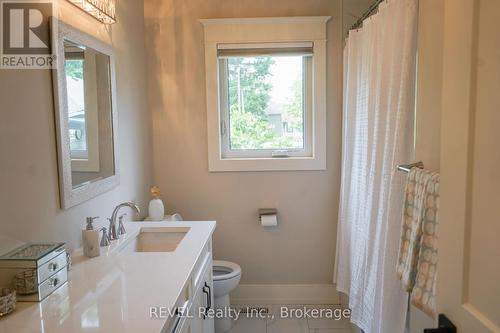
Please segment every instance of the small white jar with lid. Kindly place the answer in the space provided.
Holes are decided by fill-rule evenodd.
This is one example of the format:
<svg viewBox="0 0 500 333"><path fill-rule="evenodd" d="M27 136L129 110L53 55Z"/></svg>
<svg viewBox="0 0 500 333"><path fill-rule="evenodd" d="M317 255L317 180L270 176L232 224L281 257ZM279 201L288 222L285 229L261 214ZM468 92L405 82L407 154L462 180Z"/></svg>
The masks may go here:
<svg viewBox="0 0 500 333"><path fill-rule="evenodd" d="M149 215L148 220L151 221L160 221L164 220L165 210L163 202L160 198L161 193L159 187L155 186L151 188L151 194L153 198L149 203L149 206L148 211Z"/></svg>

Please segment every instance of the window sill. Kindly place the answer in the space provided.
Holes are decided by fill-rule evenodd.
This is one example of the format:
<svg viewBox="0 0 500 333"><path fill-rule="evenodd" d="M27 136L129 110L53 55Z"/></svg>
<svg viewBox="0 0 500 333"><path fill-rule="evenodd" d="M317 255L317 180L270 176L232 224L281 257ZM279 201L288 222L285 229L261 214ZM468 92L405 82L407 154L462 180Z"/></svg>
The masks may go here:
<svg viewBox="0 0 500 333"><path fill-rule="evenodd" d="M326 170L326 161L324 158L314 157L289 157L285 158L227 158L221 159L221 158L209 160L209 172L223 172L246 171L294 171L317 170Z"/></svg>

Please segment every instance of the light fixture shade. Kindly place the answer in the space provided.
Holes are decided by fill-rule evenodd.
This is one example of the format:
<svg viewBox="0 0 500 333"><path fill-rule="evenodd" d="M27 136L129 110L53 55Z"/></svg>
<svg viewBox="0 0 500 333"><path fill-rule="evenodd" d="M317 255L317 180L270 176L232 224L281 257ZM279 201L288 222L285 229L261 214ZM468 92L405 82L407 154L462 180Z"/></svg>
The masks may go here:
<svg viewBox="0 0 500 333"><path fill-rule="evenodd" d="M95 18L103 23L108 24L112 24L116 22L116 16L115 12L116 0L67 0Z"/></svg>

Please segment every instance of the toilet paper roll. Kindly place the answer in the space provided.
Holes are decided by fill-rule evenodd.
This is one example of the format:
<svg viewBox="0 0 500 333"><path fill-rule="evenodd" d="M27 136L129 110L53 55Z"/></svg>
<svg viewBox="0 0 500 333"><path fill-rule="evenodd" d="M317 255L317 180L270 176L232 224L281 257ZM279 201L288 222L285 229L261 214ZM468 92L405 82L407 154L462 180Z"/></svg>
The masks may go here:
<svg viewBox="0 0 500 333"><path fill-rule="evenodd" d="M277 226L277 215L262 215L261 218L261 225L264 227L273 227Z"/></svg>

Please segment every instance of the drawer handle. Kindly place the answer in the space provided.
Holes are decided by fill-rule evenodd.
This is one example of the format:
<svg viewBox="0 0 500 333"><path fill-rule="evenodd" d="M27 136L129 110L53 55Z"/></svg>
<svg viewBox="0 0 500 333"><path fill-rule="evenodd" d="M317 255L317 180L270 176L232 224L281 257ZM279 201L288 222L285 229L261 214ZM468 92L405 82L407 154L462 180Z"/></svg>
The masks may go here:
<svg viewBox="0 0 500 333"><path fill-rule="evenodd" d="M212 301L211 288L210 286L206 281L202 290L207 296L207 311L211 309L212 307Z"/></svg>
<svg viewBox="0 0 500 333"><path fill-rule="evenodd" d="M58 267L58 264L53 262L49 264L48 267L49 271L56 271Z"/></svg>
<svg viewBox="0 0 500 333"><path fill-rule="evenodd" d="M206 289L205 291L205 286L204 288L203 286L202 291L206 296L206 302L205 300L206 305L202 314L202 319L205 320L207 316L209 309L209 305L210 305L209 301L209 297L210 297L209 293Z"/></svg>
<svg viewBox="0 0 500 333"><path fill-rule="evenodd" d="M50 278L50 283L49 283L52 287L56 287L59 283L59 279L57 278L52 278L51 280Z"/></svg>

